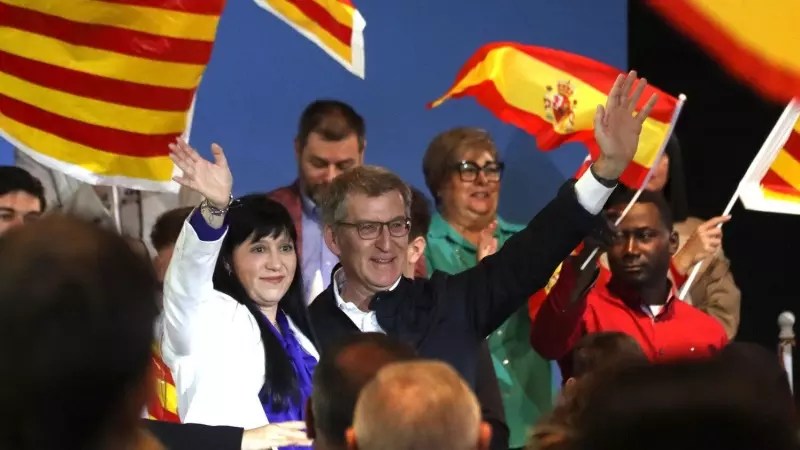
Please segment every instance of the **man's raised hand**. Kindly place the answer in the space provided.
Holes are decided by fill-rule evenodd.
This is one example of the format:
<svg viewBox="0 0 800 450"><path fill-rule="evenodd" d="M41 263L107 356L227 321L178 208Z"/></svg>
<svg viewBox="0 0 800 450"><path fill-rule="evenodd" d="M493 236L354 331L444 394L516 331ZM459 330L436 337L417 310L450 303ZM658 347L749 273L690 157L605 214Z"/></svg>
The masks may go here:
<svg viewBox="0 0 800 450"><path fill-rule="evenodd" d="M636 106L647 84L645 79L637 80L637 71L632 71L625 75L619 75L608 95L606 106L598 105L594 120L594 130L595 138L600 148L600 155L593 167L594 173L601 178L615 180L619 178L627 166L633 159L638 147L639 137L644 122L656 104L657 96L653 94L642 109L636 114Z"/></svg>

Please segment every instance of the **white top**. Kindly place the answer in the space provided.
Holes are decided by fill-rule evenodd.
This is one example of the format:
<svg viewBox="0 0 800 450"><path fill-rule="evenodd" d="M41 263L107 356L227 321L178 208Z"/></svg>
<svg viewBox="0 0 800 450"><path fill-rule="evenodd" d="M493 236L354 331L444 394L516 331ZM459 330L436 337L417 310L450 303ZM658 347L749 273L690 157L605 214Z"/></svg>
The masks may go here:
<svg viewBox="0 0 800 450"><path fill-rule="evenodd" d="M178 394L178 411L183 422L231 426L253 429L267 424L268 420L258 397L265 375L264 353L260 330L255 319L247 309L231 297L214 289L212 278L224 235L215 241L202 241L187 220L175 246L173 257L165 277L164 290L162 357L171 370ZM309 339L289 319L289 324L299 343L308 354L318 359L318 353Z"/></svg>

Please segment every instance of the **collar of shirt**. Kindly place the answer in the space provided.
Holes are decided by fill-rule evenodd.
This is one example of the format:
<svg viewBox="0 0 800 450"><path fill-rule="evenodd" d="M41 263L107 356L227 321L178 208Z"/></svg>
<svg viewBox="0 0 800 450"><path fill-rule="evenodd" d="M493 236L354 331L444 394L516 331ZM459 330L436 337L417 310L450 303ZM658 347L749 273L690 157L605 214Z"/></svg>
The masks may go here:
<svg viewBox="0 0 800 450"><path fill-rule="evenodd" d="M660 305L649 305L642 303L636 294L626 292L626 288L613 284L613 277L600 292L611 297L615 297L627 305L633 308L637 308L654 318L659 316L668 312L670 306L674 299L677 299L678 292L674 284L668 278L669 289L665 303Z"/></svg>
<svg viewBox="0 0 800 450"><path fill-rule="evenodd" d="M301 204L302 212L309 217L316 221L320 220L319 219L319 208L311 198L301 191L300 198L301 196Z"/></svg>
<svg viewBox="0 0 800 450"><path fill-rule="evenodd" d="M346 282L345 276L343 269L339 268L333 275L333 294L339 309L345 313L362 332L379 332L383 333L384 331L378 323L375 311L362 311L352 303L344 300L340 294L340 290ZM387 290L392 291L398 287L401 277Z"/></svg>

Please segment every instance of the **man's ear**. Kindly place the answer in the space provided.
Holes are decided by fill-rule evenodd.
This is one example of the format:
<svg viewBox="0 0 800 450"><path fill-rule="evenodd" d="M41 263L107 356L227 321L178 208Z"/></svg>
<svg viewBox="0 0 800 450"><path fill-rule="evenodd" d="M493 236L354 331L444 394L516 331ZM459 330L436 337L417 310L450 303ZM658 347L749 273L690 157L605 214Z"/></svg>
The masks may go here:
<svg viewBox="0 0 800 450"><path fill-rule="evenodd" d="M325 243L328 248L335 256L340 257L341 251L338 244L336 236L333 227L329 225L325 225L323 235Z"/></svg>
<svg viewBox="0 0 800 450"><path fill-rule="evenodd" d="M347 429L346 434L347 449L350 450L358 450L358 447L356 439L355 431L353 427L351 427Z"/></svg>
<svg viewBox="0 0 800 450"><path fill-rule="evenodd" d="M309 397L306 402L305 407L306 418L305 420L307 437L312 440L316 439L315 425L313 413L312 402L312 397Z"/></svg>
<svg viewBox="0 0 800 450"><path fill-rule="evenodd" d="M575 384L577 383L577 379L573 377L569 377L565 382L564 385L563 390L565 393L572 389L574 389Z"/></svg>
<svg viewBox="0 0 800 450"><path fill-rule="evenodd" d="M489 424L485 422L481 422L479 432L477 446L478 450L489 450L490 446L492 432L492 428Z"/></svg>
<svg viewBox="0 0 800 450"><path fill-rule="evenodd" d="M669 251L670 255L675 255L678 250L680 242L679 234L675 230L671 230L669 237Z"/></svg>
<svg viewBox="0 0 800 450"><path fill-rule="evenodd" d="M409 250L408 261L412 265L417 263L417 262L424 254L425 249L426 245L426 239L422 236L418 236L410 242L409 246Z"/></svg>

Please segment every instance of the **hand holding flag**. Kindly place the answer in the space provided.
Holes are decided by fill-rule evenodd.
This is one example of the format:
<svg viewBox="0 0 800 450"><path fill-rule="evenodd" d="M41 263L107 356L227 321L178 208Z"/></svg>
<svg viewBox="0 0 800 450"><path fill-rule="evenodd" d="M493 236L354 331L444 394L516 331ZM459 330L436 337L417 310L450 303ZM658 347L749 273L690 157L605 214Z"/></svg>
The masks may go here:
<svg viewBox="0 0 800 450"><path fill-rule="evenodd" d="M673 259L676 267L681 275L686 275L693 266L716 254L720 250L722 243L722 230L721 225L729 221L732 216L720 216L711 219L700 225L681 250L677 253Z"/></svg>

